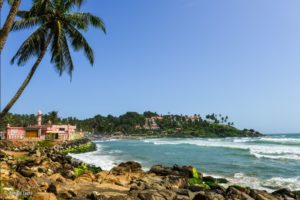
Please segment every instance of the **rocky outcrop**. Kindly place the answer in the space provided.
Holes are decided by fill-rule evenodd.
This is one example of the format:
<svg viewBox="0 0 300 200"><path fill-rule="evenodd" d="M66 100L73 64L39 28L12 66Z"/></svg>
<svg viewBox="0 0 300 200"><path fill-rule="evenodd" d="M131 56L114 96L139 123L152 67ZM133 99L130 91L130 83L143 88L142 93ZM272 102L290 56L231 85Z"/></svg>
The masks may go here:
<svg viewBox="0 0 300 200"><path fill-rule="evenodd" d="M32 146L25 154L19 151L26 148L18 147L18 154L8 153L5 151L0 151L1 177L4 184L4 192L0 199L18 199L18 194L28 199L39 200L73 199L110 200L193 200L296 200L300 200L300 191L293 192L287 189L283 189L270 193L269 192L236 186L224 187L222 183L227 183L227 179L220 179L209 176L204 176L198 172L191 166L176 166L168 167L160 165L153 166L148 172L144 172L141 165L139 163L132 161L122 163L108 171L101 171L90 166L84 165L81 161L75 160L68 156L60 153L62 149L81 144L87 141L65 143L48 148L39 148Z"/></svg>

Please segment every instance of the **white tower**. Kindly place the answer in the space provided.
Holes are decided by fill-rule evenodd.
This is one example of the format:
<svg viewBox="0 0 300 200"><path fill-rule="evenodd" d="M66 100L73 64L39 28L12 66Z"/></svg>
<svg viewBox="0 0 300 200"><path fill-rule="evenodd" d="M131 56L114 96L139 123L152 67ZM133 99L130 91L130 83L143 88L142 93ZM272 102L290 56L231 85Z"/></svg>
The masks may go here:
<svg viewBox="0 0 300 200"><path fill-rule="evenodd" d="M42 112L40 111L38 111L37 118L37 125L40 126L42 125Z"/></svg>

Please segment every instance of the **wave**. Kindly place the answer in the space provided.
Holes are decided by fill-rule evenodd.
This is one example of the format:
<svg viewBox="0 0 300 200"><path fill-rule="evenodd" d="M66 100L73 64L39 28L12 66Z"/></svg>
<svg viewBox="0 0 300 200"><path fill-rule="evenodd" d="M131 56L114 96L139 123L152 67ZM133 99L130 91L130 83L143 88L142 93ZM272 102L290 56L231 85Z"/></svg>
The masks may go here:
<svg viewBox="0 0 300 200"><path fill-rule="evenodd" d="M224 138L224 139L168 139L153 139L143 140L143 142L150 143L157 145L176 145L185 144L194 145L202 147L213 147L228 148L246 150L252 155L258 158L276 159L300 160L300 146L291 146L280 144L268 144L246 143L252 141L257 141L263 138Z"/></svg>
<svg viewBox="0 0 300 200"><path fill-rule="evenodd" d="M100 167L104 170L109 170L115 166L120 162L115 156L106 154L107 153L103 152L102 147L100 144L96 144L97 148L97 151L79 154L69 154L70 156L74 158L82 161L86 163Z"/></svg>
<svg viewBox="0 0 300 200"><path fill-rule="evenodd" d="M256 177L248 176L242 173L237 173L233 175L235 176L234 177L228 178L229 182L227 185L237 184L246 187L254 188L264 190L271 192L278 189L283 188L287 188L293 191L300 190L300 177L287 178L281 177L275 177L268 179L264 180Z"/></svg>
<svg viewBox="0 0 300 200"><path fill-rule="evenodd" d="M267 137L264 137L259 139L260 141L271 142L279 143L294 144L300 144L300 138L280 138L276 137L276 138Z"/></svg>

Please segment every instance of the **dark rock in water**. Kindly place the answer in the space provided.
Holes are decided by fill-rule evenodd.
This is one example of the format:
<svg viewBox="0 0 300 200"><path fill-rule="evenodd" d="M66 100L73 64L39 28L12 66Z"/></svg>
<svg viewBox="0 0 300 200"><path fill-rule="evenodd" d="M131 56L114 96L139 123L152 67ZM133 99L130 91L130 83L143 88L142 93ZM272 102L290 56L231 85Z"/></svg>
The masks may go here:
<svg viewBox="0 0 300 200"><path fill-rule="evenodd" d="M272 193L272 194L276 195L283 196L295 197L295 195L291 190L284 188L277 190Z"/></svg>
<svg viewBox="0 0 300 200"><path fill-rule="evenodd" d="M180 175L181 176L191 178L193 178L193 167L191 166L183 166L181 167L177 165L174 165L173 167L173 171L178 171ZM199 177L200 179L202 178L202 174L198 172Z"/></svg>
<svg viewBox="0 0 300 200"><path fill-rule="evenodd" d="M168 175L172 175L172 169L167 167L163 167L162 165L155 165L151 167L150 172L152 173L156 173L154 174L164 176Z"/></svg>
<svg viewBox="0 0 300 200"><path fill-rule="evenodd" d="M223 178L216 178L217 183L225 184L229 182L227 179Z"/></svg>
<svg viewBox="0 0 300 200"><path fill-rule="evenodd" d="M202 181L207 182L217 182L217 179L211 176L206 176L202 178Z"/></svg>
<svg viewBox="0 0 300 200"><path fill-rule="evenodd" d="M160 165L156 165L152 166L149 172L161 176L167 176L171 175L180 176L188 178L192 178L193 176L193 167L189 166L186 166L180 167L176 165L172 167L167 167ZM199 174L200 177L203 175Z"/></svg>

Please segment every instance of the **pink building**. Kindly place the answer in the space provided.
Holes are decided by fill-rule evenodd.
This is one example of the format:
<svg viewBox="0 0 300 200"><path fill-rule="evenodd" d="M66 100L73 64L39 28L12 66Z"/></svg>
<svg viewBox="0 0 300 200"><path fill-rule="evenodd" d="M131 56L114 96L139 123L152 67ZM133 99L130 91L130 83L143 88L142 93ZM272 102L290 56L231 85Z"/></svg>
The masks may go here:
<svg viewBox="0 0 300 200"><path fill-rule="evenodd" d="M71 140L72 136L76 131L76 126L68 125L52 125L51 123L44 125L42 125L42 113L38 112L37 120L37 124L33 126L25 127L11 127L8 123L5 134L5 138L8 140L22 140L26 139L31 140L42 140L46 139L61 140Z"/></svg>

